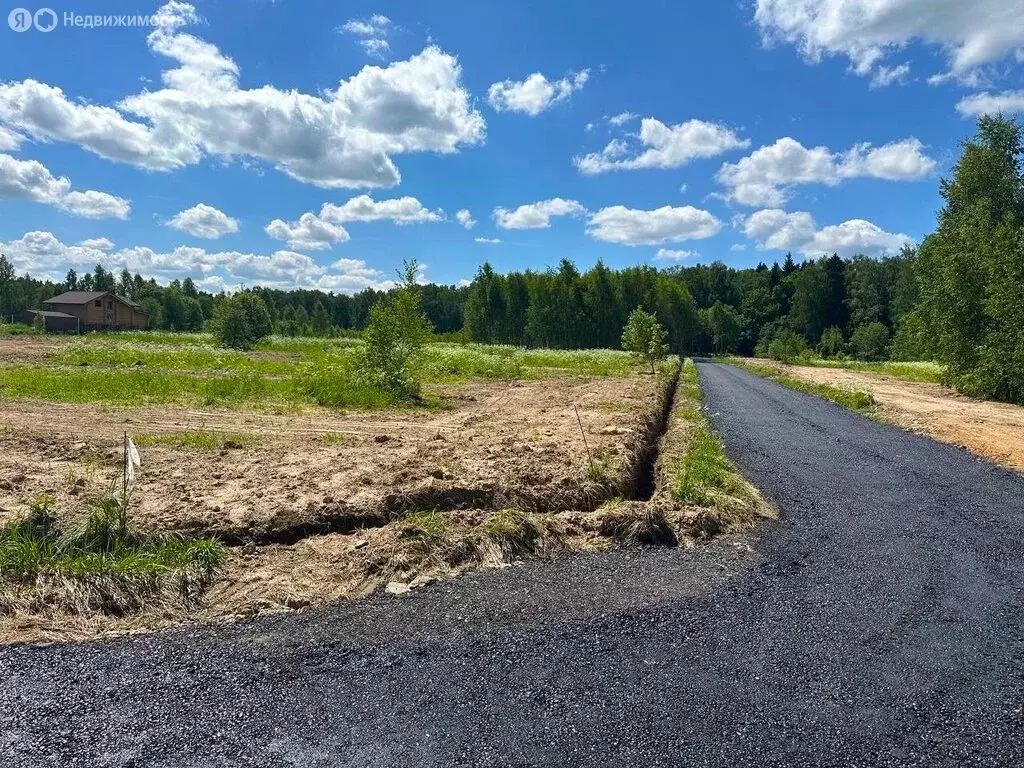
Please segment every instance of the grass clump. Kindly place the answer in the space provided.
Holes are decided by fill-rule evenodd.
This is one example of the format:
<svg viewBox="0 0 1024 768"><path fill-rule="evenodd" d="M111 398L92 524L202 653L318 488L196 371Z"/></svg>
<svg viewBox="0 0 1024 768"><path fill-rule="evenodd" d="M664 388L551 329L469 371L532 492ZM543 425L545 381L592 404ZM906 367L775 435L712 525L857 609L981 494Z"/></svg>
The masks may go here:
<svg viewBox="0 0 1024 768"><path fill-rule="evenodd" d="M545 532L536 517L520 510L504 510L495 514L484 523L483 530L486 537L501 550L502 555L506 558L515 558L534 551L537 543Z"/></svg>
<svg viewBox="0 0 1024 768"><path fill-rule="evenodd" d="M97 613L121 615L137 612L148 604L172 599L191 604L221 570L224 556L221 544L209 539L189 540L180 536L142 532L128 518L128 503L110 494L89 501L83 518L66 523L55 514L53 496L37 497L25 514L0 528L0 607L10 612L25 608L37 612Z"/></svg>
<svg viewBox="0 0 1024 768"><path fill-rule="evenodd" d="M676 535L664 511L655 505L641 503L622 502L608 505L600 511L599 533L619 543L634 545L653 545L674 546L678 543Z"/></svg>
<svg viewBox="0 0 1024 768"><path fill-rule="evenodd" d="M736 469L726 455L721 443L699 412L693 412L693 417L697 422L693 431L687 451L680 465L672 495L678 500L704 506L714 505L716 491L727 491L733 486Z"/></svg>

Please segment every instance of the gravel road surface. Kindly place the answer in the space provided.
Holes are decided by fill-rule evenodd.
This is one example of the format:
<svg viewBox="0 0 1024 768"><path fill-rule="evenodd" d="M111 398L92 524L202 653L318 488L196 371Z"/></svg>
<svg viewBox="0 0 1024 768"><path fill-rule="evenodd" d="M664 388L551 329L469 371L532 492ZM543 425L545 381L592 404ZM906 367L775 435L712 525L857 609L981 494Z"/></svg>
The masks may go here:
<svg viewBox="0 0 1024 768"><path fill-rule="evenodd" d="M192 628L99 643L0 649L0 766L580 766L1024 766L1024 480L952 447L901 432L725 365L702 363L699 368L709 409L731 456L780 508L783 519L759 532L688 551L653 550L571 558L473 575L400 598L385 597L226 626Z"/></svg>

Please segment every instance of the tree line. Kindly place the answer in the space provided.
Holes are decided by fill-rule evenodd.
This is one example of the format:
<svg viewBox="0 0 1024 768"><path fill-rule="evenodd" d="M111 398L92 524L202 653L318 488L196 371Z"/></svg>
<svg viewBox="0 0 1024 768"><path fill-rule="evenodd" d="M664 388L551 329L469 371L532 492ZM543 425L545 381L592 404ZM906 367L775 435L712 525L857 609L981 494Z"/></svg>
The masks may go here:
<svg viewBox="0 0 1024 768"><path fill-rule="evenodd" d="M41 308L43 301L66 291L111 291L138 303L147 316L152 329L178 331L200 331L211 321L226 296L199 290L192 279L176 280L165 286L124 269L118 276L97 264L93 271L80 276L72 268L63 282L43 281L28 276L17 277L10 261L0 253L0 318L8 320L25 310ZM258 295L268 310L273 331L286 336L324 336L349 331L363 331L369 321L371 308L388 296L390 292L367 289L351 296L301 289L286 291L257 286L249 291ZM420 287L422 310L438 334L456 333L462 329L466 288L431 284Z"/></svg>
<svg viewBox="0 0 1024 768"><path fill-rule="evenodd" d="M720 262L659 270L646 265L611 270L600 261L582 274L569 258L545 271L497 273L489 263L482 264L469 288L433 285L417 286L421 310L436 332L479 342L572 349L619 347L628 317L638 308L656 317L673 352L761 354L791 360L806 352L868 360L937 360L947 365L949 382L966 392L1024 403L1024 186L1021 126L1000 117L981 117L976 136L964 142L961 157L940 189L944 202L936 229L921 245L884 258L829 256L797 263L790 253L780 262L737 270ZM158 329L198 330L212 318L224 296L200 292L189 278L164 287L123 270L118 278L100 266L80 279L72 270L62 285L16 276L9 262L0 256L0 315L11 315L63 290L115 290L140 303ZM325 334L366 328L374 307L390 295L369 289L350 297L314 291L257 288L251 290L266 305L272 329L288 335Z"/></svg>

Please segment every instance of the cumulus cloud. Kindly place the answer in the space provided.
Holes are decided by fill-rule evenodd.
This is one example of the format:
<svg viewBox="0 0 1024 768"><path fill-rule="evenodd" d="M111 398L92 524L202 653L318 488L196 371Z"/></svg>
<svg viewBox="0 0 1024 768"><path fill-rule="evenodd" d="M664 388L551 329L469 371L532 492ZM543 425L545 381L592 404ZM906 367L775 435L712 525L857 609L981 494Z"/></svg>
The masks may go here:
<svg viewBox="0 0 1024 768"><path fill-rule="evenodd" d="M338 31L361 38L359 43L366 53L370 56L383 59L385 55L390 49L390 45L387 39L391 26L391 22L389 18L379 13L365 19L354 19L350 20L340 27Z"/></svg>
<svg viewBox="0 0 1024 768"><path fill-rule="evenodd" d="M654 257L656 260L669 261L680 261L691 258L695 258L699 256L698 252L691 250L674 250L662 248L658 250Z"/></svg>
<svg viewBox="0 0 1024 768"><path fill-rule="evenodd" d="M907 79L910 72L910 66L908 62L892 67L880 66L874 71L871 82L871 87L875 88L886 87L895 83L903 84Z"/></svg>
<svg viewBox="0 0 1024 768"><path fill-rule="evenodd" d="M560 216L578 216L586 214L586 210L577 200L566 200L559 197L548 200L530 204L521 205L512 212L500 206L494 209L493 218L499 228L506 229L534 229L549 228L551 217Z"/></svg>
<svg viewBox="0 0 1024 768"><path fill-rule="evenodd" d="M737 162L724 164L717 174L717 180L728 189L724 198L749 206L781 206L789 197L793 186L804 184L820 184L835 186L845 179L865 177L896 181L917 181L933 173L937 163L924 154L921 142L913 138L875 148L866 143L858 144L846 152L834 153L825 147L806 148L793 138L785 137L768 146L764 146Z"/></svg>
<svg viewBox="0 0 1024 768"><path fill-rule="evenodd" d="M633 151L623 139L614 139L601 152L575 157L572 161L583 174L593 175L615 170L631 170L657 168L664 169L677 168L697 159L717 156L729 150L749 147L749 141L738 137L730 128L717 124L694 119L678 125L667 125L654 118L645 118L642 122L639 136L640 146Z"/></svg>
<svg viewBox="0 0 1024 768"><path fill-rule="evenodd" d="M476 237L475 242L479 244L488 244L493 245L500 244L501 240L498 238Z"/></svg>
<svg viewBox="0 0 1024 768"><path fill-rule="evenodd" d="M281 219L274 219L264 230L270 237L287 242L288 246L300 250L316 250L327 249L335 243L349 241L350 235L344 228L324 220L311 212L306 212L295 222L287 222Z"/></svg>
<svg viewBox="0 0 1024 768"><path fill-rule="evenodd" d="M587 224L587 234L598 240L632 246L643 245L659 245L665 243L709 238L717 234L722 228L722 223L709 212L689 206L677 207L667 206L654 210L637 210L618 205L601 209L592 215Z"/></svg>
<svg viewBox="0 0 1024 768"><path fill-rule="evenodd" d="M126 219L132 209L128 200L106 193L92 190L82 191L73 191L71 181L65 177L56 177L40 162L33 160L19 160L7 154L0 154L0 200L24 200L50 205L68 213L85 218L113 218Z"/></svg>
<svg viewBox="0 0 1024 768"><path fill-rule="evenodd" d="M204 203L199 203L191 208L181 211L167 222L167 226L174 228L200 238L211 239L216 239L224 235L234 233L239 230L238 221L216 208Z"/></svg>
<svg viewBox="0 0 1024 768"><path fill-rule="evenodd" d="M443 221L445 215L440 209L432 211L423 206L418 199L408 196L392 199L376 201L368 195L359 195L341 205L323 203L319 215L309 212L304 213L293 223L278 218L270 222L265 229L266 233L276 239L287 241L290 247L302 250L317 250L329 248L335 243L349 241L349 232L341 225L351 222L391 221L399 225Z"/></svg>
<svg viewBox="0 0 1024 768"><path fill-rule="evenodd" d="M13 151L19 148L22 140L20 136L0 125L0 151Z"/></svg>
<svg viewBox="0 0 1024 768"><path fill-rule="evenodd" d="M355 259L340 259L325 267L303 254L282 250L267 254L232 251L209 251L198 247L180 246L170 251L156 251L147 247L133 247L112 251L110 242L100 238L75 245L66 245L50 232L34 231L8 243L0 243L0 248L19 272L28 272L38 277L61 280L69 267L86 272L98 263L115 273L124 268L161 281L191 277L201 286L213 290L220 288L228 290L241 285L259 285L283 289L304 288L353 294L366 288L385 290L395 285L387 274Z"/></svg>
<svg viewBox="0 0 1024 768"><path fill-rule="evenodd" d="M472 229L477 223L472 217L471 212L467 209L462 209L457 212L455 216L458 223L468 230Z"/></svg>
<svg viewBox="0 0 1024 768"><path fill-rule="evenodd" d="M314 95L267 85L249 90L239 86L239 66L212 44L182 32L171 22L153 29L146 39L152 52L175 61L175 66L162 72L163 88L129 95L113 107L84 103L53 86L30 79L0 84L0 128L35 140L71 142L104 158L162 172L198 163L205 157L267 162L296 180L326 188L389 187L399 183L401 177L392 157L413 152L451 153L485 139L485 122L461 84L461 69L454 57L431 45L409 59L384 66L367 66L334 88ZM180 8L165 16L179 18L184 11Z"/></svg>
<svg viewBox="0 0 1024 768"><path fill-rule="evenodd" d="M1015 113L1024 111L1024 90L1012 90L999 93L982 92L970 95L962 99L956 106L957 111L964 117L986 114Z"/></svg>
<svg viewBox="0 0 1024 768"><path fill-rule="evenodd" d="M366 194L351 198L341 206L325 203L321 210L321 218L334 223L340 224L348 222L367 222L389 220L399 225L419 223L444 221L444 212L439 209L432 211L426 208L417 198L409 196L385 200L376 201Z"/></svg>
<svg viewBox="0 0 1024 768"><path fill-rule="evenodd" d="M847 56L855 73L866 75L876 70L887 55L914 41L940 46L947 57L950 74L961 78L982 65L990 64L1019 51L1024 44L1024 0L976 0L972 3L952 0L757 0L754 18L766 43L782 42L795 45L809 62L817 62L827 55Z"/></svg>
<svg viewBox="0 0 1024 768"><path fill-rule="evenodd" d="M738 224L746 236L755 241L759 250L776 250L793 251L811 257L836 253L846 258L856 254L880 255L897 251L912 240L908 235L888 233L869 221L856 219L818 229L812 214L805 212L788 213L779 209L765 209L740 219Z"/></svg>
<svg viewBox="0 0 1024 768"><path fill-rule="evenodd" d="M566 100L575 92L581 90L589 79L589 69L585 69L571 74L557 81L550 81L542 74L538 72L530 75L522 81L507 80L492 84L488 91L488 102L494 110L521 112L531 116L535 116L556 104Z"/></svg>

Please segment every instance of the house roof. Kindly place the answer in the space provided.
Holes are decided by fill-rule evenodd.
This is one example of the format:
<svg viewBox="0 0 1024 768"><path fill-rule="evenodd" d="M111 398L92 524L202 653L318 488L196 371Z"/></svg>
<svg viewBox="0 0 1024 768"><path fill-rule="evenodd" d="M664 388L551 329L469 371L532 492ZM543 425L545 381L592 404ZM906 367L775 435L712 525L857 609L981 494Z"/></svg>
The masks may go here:
<svg viewBox="0 0 1024 768"><path fill-rule="evenodd" d="M42 303L47 304L87 304L95 300L108 295L113 296L123 303L133 307L138 307L136 303L126 297L120 296L108 291L102 292L70 291L46 300Z"/></svg>
<svg viewBox="0 0 1024 768"><path fill-rule="evenodd" d="M29 313L36 315L40 314L45 318L57 318L78 319L71 315L63 312L51 311L27 310Z"/></svg>

